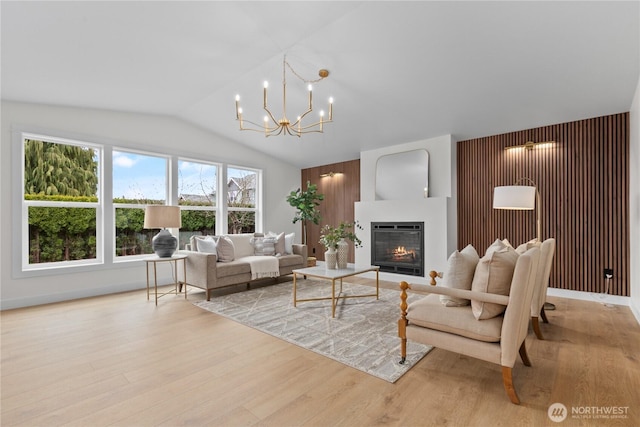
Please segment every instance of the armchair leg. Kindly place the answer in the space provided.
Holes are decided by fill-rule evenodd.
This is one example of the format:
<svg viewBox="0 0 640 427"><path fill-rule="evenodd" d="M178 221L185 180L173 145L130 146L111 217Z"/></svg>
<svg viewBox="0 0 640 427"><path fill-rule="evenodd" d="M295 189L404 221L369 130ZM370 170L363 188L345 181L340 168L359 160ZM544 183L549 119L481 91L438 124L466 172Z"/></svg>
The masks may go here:
<svg viewBox="0 0 640 427"><path fill-rule="evenodd" d="M532 324L535 334L539 340L544 340L544 338L540 329L539 320L539 318L537 317L532 317Z"/></svg>
<svg viewBox="0 0 640 427"><path fill-rule="evenodd" d="M400 297L401 299L400 310L401 308L401 317L398 321L398 335L401 339L401 359L398 364L404 364L406 360L406 352L407 344L406 331L406 327L408 323L408 319L406 318L408 305L406 301L408 296L406 291L409 287L408 283L404 281L400 283L401 293Z"/></svg>
<svg viewBox="0 0 640 427"><path fill-rule="evenodd" d="M532 366L530 361L526 350L525 341L523 341L520 347L519 352L520 355L524 365L529 367Z"/></svg>
<svg viewBox="0 0 640 427"><path fill-rule="evenodd" d="M541 309L540 313L540 317L541 317L544 323L549 323L544 307L544 305Z"/></svg>
<svg viewBox="0 0 640 427"><path fill-rule="evenodd" d="M519 405L520 401L513 385L512 376L512 368L504 366L502 366L502 374L504 387L507 394L512 403Z"/></svg>

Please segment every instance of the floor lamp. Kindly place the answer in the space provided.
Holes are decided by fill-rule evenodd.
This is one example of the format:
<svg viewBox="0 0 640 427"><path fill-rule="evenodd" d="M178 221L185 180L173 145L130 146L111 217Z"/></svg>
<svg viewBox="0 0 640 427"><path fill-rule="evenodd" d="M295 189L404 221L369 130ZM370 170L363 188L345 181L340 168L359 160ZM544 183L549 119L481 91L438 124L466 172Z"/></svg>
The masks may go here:
<svg viewBox="0 0 640 427"><path fill-rule="evenodd" d="M507 186L499 186L494 188L493 209L518 210L536 210L536 240L541 243L542 242L541 229L541 203L540 194L535 183L530 178L520 178L515 185ZM545 301L545 310L554 310L556 306ZM522 182L530 183L530 185L517 185Z"/></svg>

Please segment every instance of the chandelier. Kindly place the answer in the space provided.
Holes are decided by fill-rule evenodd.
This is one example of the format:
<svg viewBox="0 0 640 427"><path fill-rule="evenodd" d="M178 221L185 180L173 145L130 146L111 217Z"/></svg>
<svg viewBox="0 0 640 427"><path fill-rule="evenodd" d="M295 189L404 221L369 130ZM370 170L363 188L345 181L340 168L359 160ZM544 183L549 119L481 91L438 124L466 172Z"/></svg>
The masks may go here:
<svg viewBox="0 0 640 427"><path fill-rule="evenodd" d="M286 55L283 60L283 85L282 118L276 119L274 115L269 108L267 100L268 82L264 81L263 98L263 107L267 114L264 117L262 125L244 119L240 105L240 96L236 95L235 99L236 111L236 118L239 122L239 126L240 130L247 130L259 132L264 132L266 137L277 135L286 134L300 137L302 134L314 132L323 133L323 124L332 122L332 114L333 98L329 98L328 114L328 118L325 118L325 112L321 110L319 116L319 121L309 124L302 124L304 117L313 111L312 88L312 84L319 82L329 76L329 71L325 69L319 70L319 79L313 80L307 80L301 77L291 66L286 60ZM286 92L286 72L287 68L299 79L308 84L308 106L306 111L297 117L293 124L287 117L286 107L287 103ZM245 123L251 124L249 127L245 127Z"/></svg>

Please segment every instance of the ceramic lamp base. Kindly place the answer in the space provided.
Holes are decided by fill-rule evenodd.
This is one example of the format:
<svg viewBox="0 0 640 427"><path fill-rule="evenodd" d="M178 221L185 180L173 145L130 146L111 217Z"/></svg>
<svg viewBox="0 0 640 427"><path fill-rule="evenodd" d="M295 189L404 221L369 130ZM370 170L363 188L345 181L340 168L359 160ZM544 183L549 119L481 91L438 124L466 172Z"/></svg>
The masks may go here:
<svg viewBox="0 0 640 427"><path fill-rule="evenodd" d="M153 237L152 242L152 247L157 256L162 258L166 258L171 257L177 248L177 238L172 235L167 229L162 229L157 235Z"/></svg>

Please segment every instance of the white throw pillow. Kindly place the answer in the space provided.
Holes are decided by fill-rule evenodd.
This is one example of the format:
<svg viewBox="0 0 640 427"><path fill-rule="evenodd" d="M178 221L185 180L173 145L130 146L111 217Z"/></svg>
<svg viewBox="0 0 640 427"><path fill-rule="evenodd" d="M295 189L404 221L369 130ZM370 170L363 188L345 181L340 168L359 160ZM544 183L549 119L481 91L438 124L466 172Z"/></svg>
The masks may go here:
<svg viewBox="0 0 640 427"><path fill-rule="evenodd" d="M445 272L441 286L458 289L471 290L473 278L479 257L474 247L469 244L461 251L457 250L451 254L448 261L447 268ZM470 304L470 300L444 295L440 295L440 299L441 303L448 307L464 306Z"/></svg>
<svg viewBox="0 0 640 427"><path fill-rule="evenodd" d="M293 246L295 239L295 233L285 234L285 253L288 254L293 254Z"/></svg>
<svg viewBox="0 0 640 427"><path fill-rule="evenodd" d="M235 254L234 243L229 237L225 236L221 236L217 243L217 253L218 261L223 262L232 262L235 258Z"/></svg>
<svg viewBox="0 0 640 427"><path fill-rule="evenodd" d="M197 252L210 253L217 254L217 245L215 240L211 236L207 236L203 239L197 239Z"/></svg>
<svg viewBox="0 0 640 427"><path fill-rule="evenodd" d="M271 238L275 238L274 249L274 255L278 256L282 256L286 253L285 240L285 236L284 232L278 234L273 232L269 231L266 236L266 237Z"/></svg>
<svg viewBox="0 0 640 427"><path fill-rule="evenodd" d="M487 251L487 254L479 260L473 278L471 290L477 292L483 292L504 295L509 295L511 283L516 263L519 256L512 247L504 247L503 249ZM506 306L499 304L490 303L471 300L472 312L477 320L488 319L499 315L504 312Z"/></svg>

